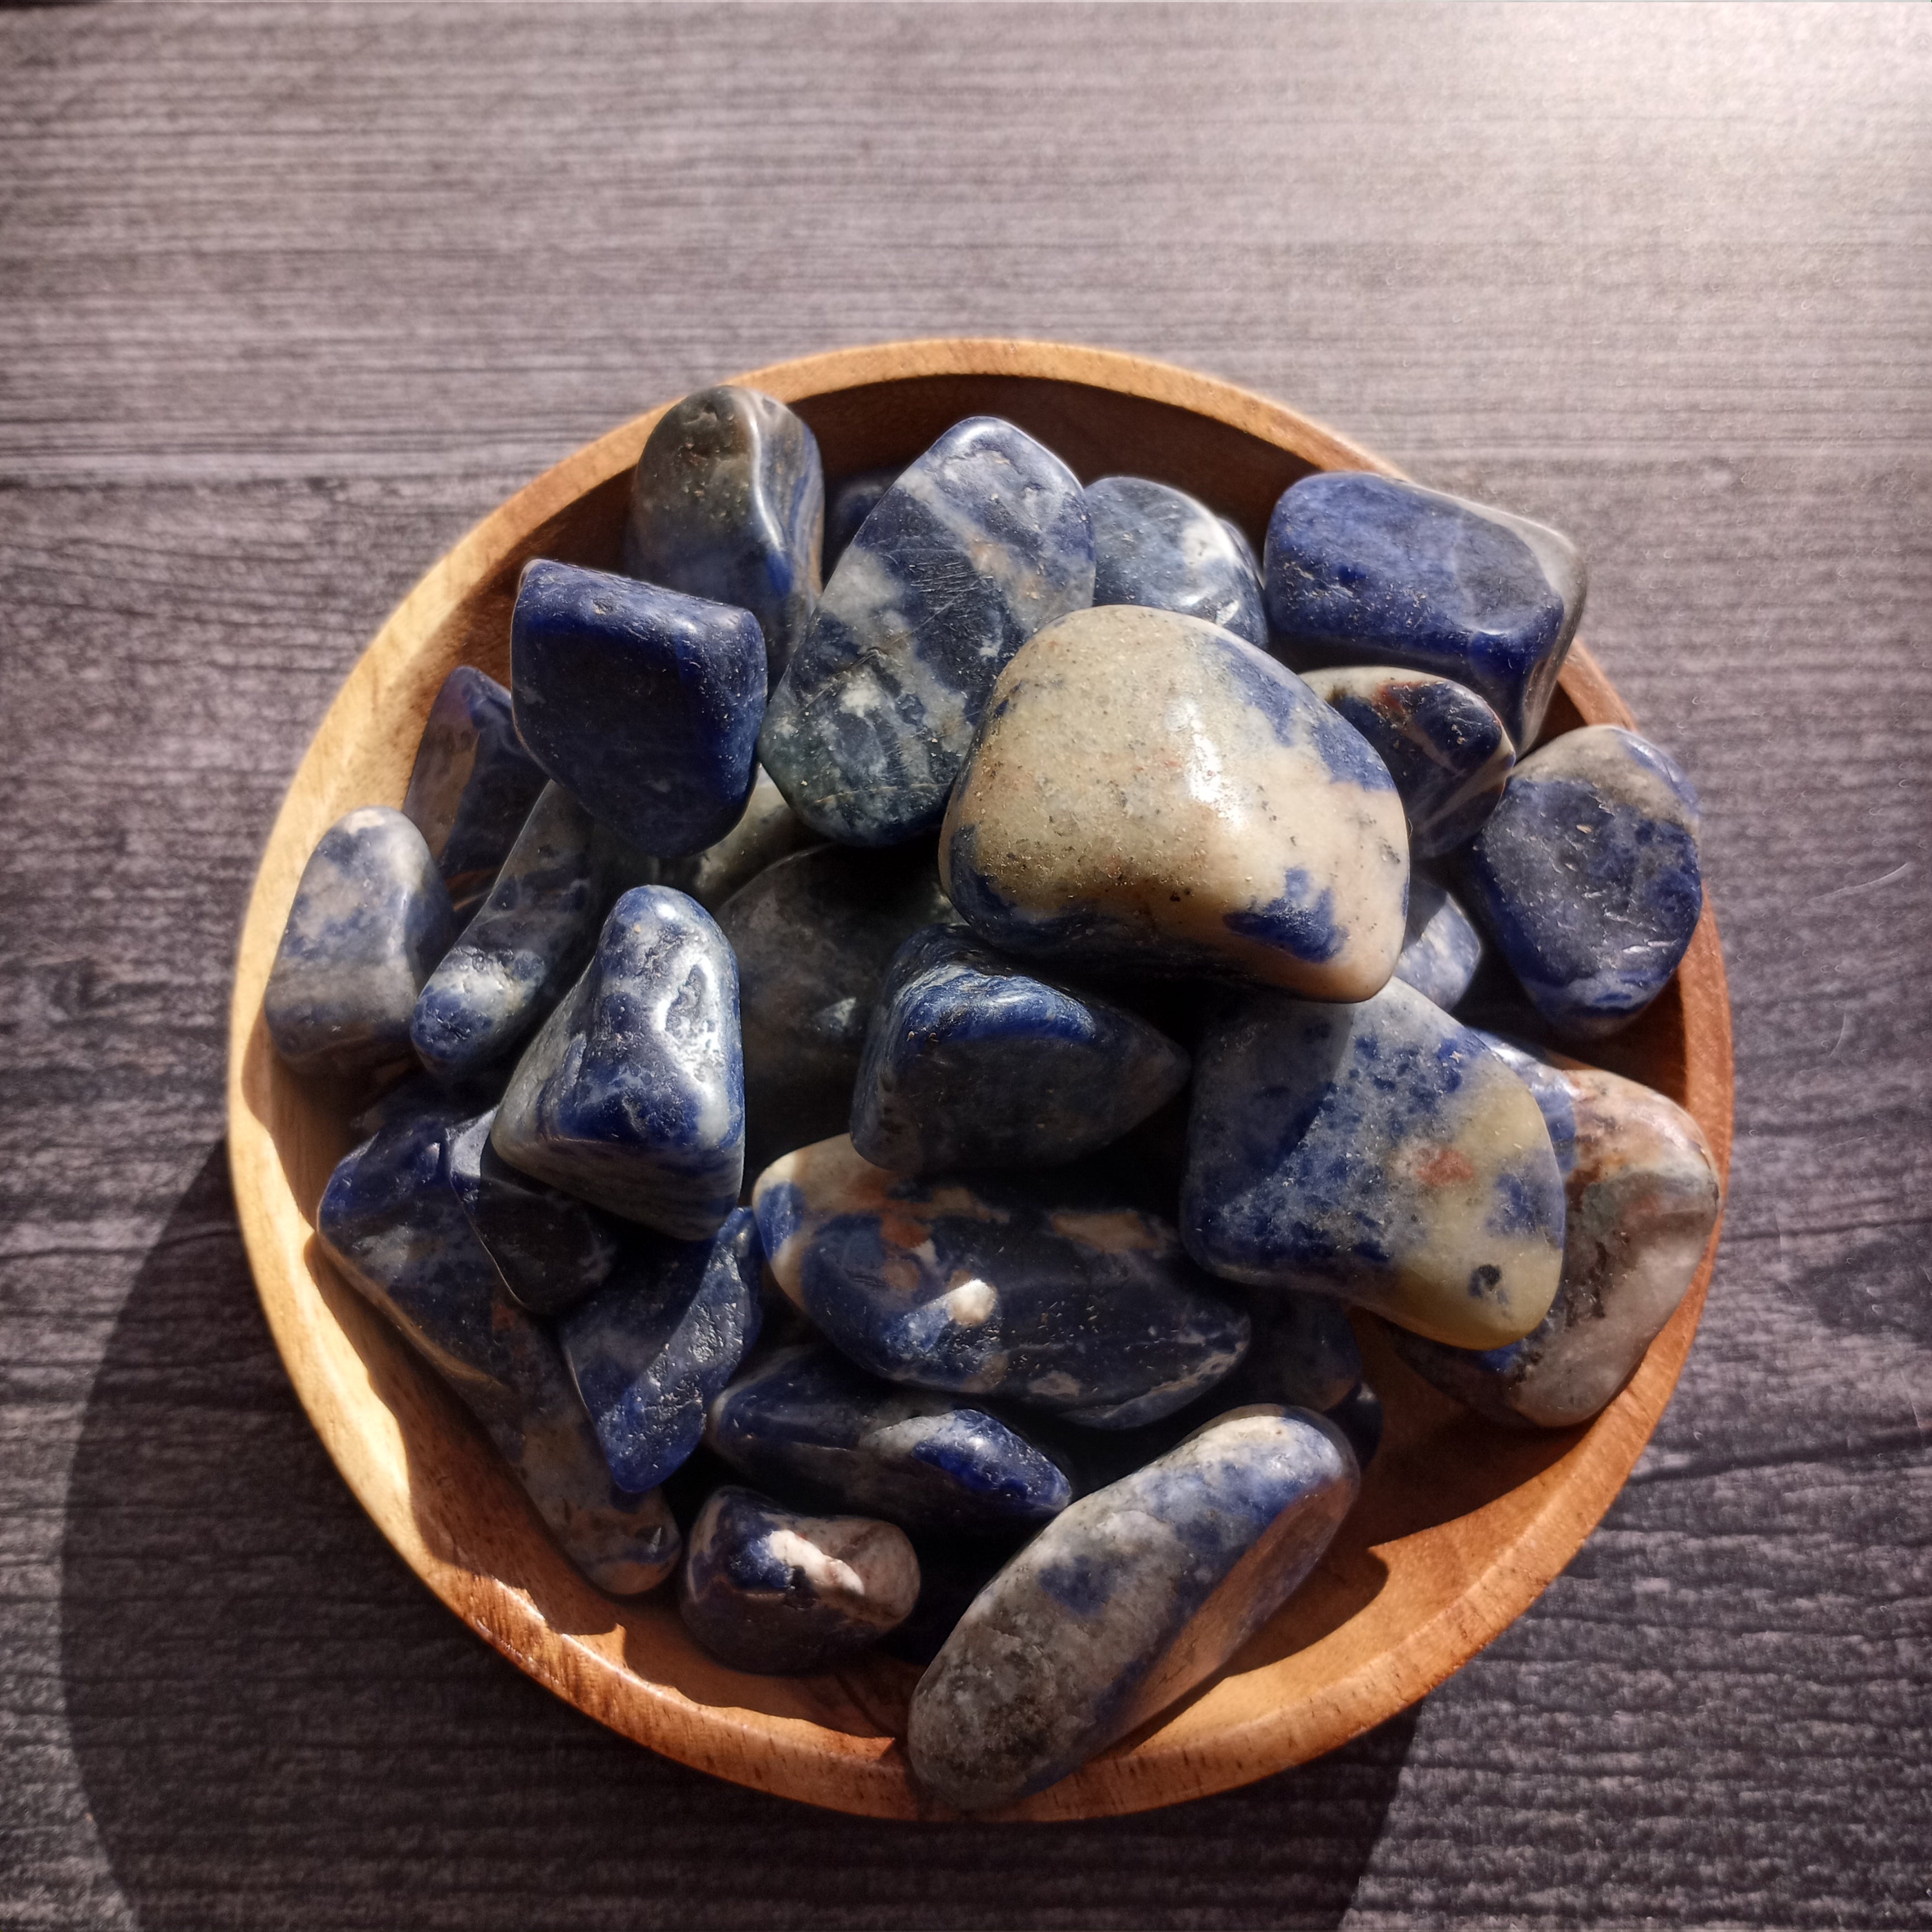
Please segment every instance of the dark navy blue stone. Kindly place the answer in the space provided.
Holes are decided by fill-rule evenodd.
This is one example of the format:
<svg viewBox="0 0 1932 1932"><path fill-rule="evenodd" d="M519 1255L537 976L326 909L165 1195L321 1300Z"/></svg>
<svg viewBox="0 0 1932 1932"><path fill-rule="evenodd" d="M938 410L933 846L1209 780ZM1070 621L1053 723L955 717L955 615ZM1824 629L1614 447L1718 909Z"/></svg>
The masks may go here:
<svg viewBox="0 0 1932 1932"><path fill-rule="evenodd" d="M789 1347L752 1366L713 1402L706 1434L710 1447L752 1483L773 1492L879 1517L911 1531L950 1531L974 1536L1031 1528L1064 1508L1073 1493L1066 1474L1046 1452L1006 1422L983 1410L938 1394L908 1390L868 1376L822 1343L808 1342Z"/></svg>
<svg viewBox="0 0 1932 1932"><path fill-rule="evenodd" d="M977 942L958 926L936 926L913 935L895 956L880 992L854 1091L850 1126L853 1143L867 1160L902 1173L928 1174L956 1168L1049 1166L1076 1159L1117 1140L1179 1092L1187 1080L1186 1052L1133 1012L1102 998L1031 975Z"/></svg>
<svg viewBox="0 0 1932 1932"><path fill-rule="evenodd" d="M499 1106L491 1140L509 1164L622 1217L686 1241L706 1238L722 1227L735 1206L742 1176L745 1118L736 967L729 945L708 914L682 893L649 885L625 893L608 917L590 964L526 1049Z"/></svg>
<svg viewBox="0 0 1932 1932"><path fill-rule="evenodd" d="M1261 582L1251 547L1234 528L1190 495L1162 484L1133 476L1103 478L1086 489L1096 556L1094 604L1136 604L1178 611L1217 624L1254 646L1265 649L1268 641Z"/></svg>
<svg viewBox="0 0 1932 1932"><path fill-rule="evenodd" d="M298 1072L358 1075L408 1058L410 1022L422 987L455 937L456 925L448 892L419 830L400 812L380 806L352 812L326 832L302 872L264 994L264 1018L278 1054Z"/></svg>
<svg viewBox="0 0 1932 1932"><path fill-rule="evenodd" d="M532 754L550 776L568 788L596 819L640 851L665 857L694 853L723 838L741 817L753 787L766 681L764 640L749 612L616 575L538 560L525 566L512 617L512 675L516 725Z"/></svg>
<svg viewBox="0 0 1932 1932"><path fill-rule="evenodd" d="M1396 666L1435 673L1466 686L1489 701L1518 751L1534 742L1583 605L1586 576L1580 556L1560 533L1510 514L1402 482L1359 472L1328 472L1306 477L1282 494L1270 518L1264 560L1268 610L1277 652L1297 669L1342 664Z"/></svg>
<svg viewBox="0 0 1932 1932"><path fill-rule="evenodd" d="M1058 458L1007 422L980 416L958 424L901 475L868 516L835 568L810 628L772 698L760 742L760 758L796 813L822 836L852 845L893 845L936 830L994 680L1009 659L1042 626L1092 601L1094 554L1088 511L1078 480Z"/></svg>
<svg viewBox="0 0 1932 1932"><path fill-rule="evenodd" d="M1246 1358L1216 1395L1224 1407L1258 1403L1329 1412L1344 1400L1362 1379L1364 1362L1345 1305L1330 1295L1286 1293L1256 1297L1252 1304L1256 1338Z"/></svg>
<svg viewBox="0 0 1932 1932"><path fill-rule="evenodd" d="M665 588L751 611L764 634L768 684L776 684L809 620L820 591L820 546L826 502L818 446L809 428L782 403L760 392L728 385L695 392L666 411L648 438L634 474L623 548L626 572Z"/></svg>
<svg viewBox="0 0 1932 1932"><path fill-rule="evenodd" d="M828 493L824 545L824 568L827 578L872 510L902 472L903 466L891 465L854 473L832 485Z"/></svg>
<svg viewBox="0 0 1932 1932"><path fill-rule="evenodd" d="M1412 874L1408 910L1403 946L1396 964L1394 975L1445 1011L1452 1010L1467 992L1483 961L1484 947L1480 935L1459 902L1439 882L1417 872Z"/></svg>
<svg viewBox="0 0 1932 1932"><path fill-rule="evenodd" d="M724 1387L758 1338L760 1321L762 1254L751 1210L740 1208L710 1240L687 1243L633 1240L607 1283L559 1324L560 1346L616 1482L628 1492L655 1489L692 1455L704 1436L707 1405Z"/></svg>

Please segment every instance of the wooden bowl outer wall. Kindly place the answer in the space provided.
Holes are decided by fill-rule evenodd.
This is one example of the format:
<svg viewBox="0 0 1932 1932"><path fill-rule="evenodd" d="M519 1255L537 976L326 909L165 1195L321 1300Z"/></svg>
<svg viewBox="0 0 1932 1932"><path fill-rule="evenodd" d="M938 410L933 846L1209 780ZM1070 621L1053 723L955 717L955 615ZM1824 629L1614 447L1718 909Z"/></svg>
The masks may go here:
<svg viewBox="0 0 1932 1932"><path fill-rule="evenodd" d="M238 1214L269 1327L305 1410L356 1497L411 1568L467 1624L526 1672L599 1721L687 1765L776 1794L858 1814L909 1819L950 1816L918 1792L896 1736L917 1670L885 1657L818 1678L764 1679L725 1670L688 1642L666 1589L630 1604L602 1596L562 1557L494 1450L438 1379L320 1256L312 1215L332 1166L348 1146L344 1096L296 1080L274 1057L262 1018L262 991L303 864L326 827L354 806L400 801L422 725L436 688L458 662L506 679L509 611L521 565L535 556L612 566L632 466L661 410L640 416L574 454L510 499L430 568L358 660L308 748L274 826L246 912L230 1019L230 1149ZM1718 1243L1715 1231L1692 1288L1627 1388L1587 1427L1517 1436L1486 1426L1419 1381L1368 1335L1370 1377L1385 1396L1390 1426L1356 1511L1312 1580L1220 1676L1068 1779L995 1817L1054 1821L1124 1814L1219 1792L1318 1756L1394 1715L1442 1682L1524 1611L1574 1554L1622 1486L1664 1408L1695 1334ZM1260 538L1280 490L1316 468L1399 471L1288 410L1240 389L1139 357L1047 343L945 339L837 352L735 377L791 404L819 436L830 476L912 456L964 415L1005 415L1054 448L1085 480L1121 471L1155 476L1203 496ZM1733 1108L1730 1022L1721 951L1708 902L1672 988L1597 1058L1675 1096L1697 1118L1728 1176ZM1571 650L1549 729L1633 719L1581 646Z"/></svg>

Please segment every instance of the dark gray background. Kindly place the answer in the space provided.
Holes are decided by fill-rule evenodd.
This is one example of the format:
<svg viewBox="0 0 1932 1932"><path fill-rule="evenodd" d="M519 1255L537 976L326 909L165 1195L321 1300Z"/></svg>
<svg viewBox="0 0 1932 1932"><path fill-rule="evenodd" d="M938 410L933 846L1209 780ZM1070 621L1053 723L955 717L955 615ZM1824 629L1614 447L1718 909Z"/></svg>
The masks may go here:
<svg viewBox="0 0 1932 1932"><path fill-rule="evenodd" d="M458 5L82 8L0 13L0 1925L1224 1927L1662 1920L1800 1926L1932 1924L1932 15L1922 8L580 9ZM296 1408L254 1302L224 1178L222 1019L236 923L277 800L334 686L394 601L473 519L574 445L652 403L763 361L850 342L966 332L1056 337L1140 350L1257 387L1332 422L1432 482L1480 494L1572 532L1593 566L1587 636L1642 720L1695 773L1736 1004L1740 1130L1726 1240L1699 1346L1655 1442L1603 1527L1532 1613L1418 1709L1329 1760L1224 1798L1146 1817L1059 1830L887 1827L844 1820L709 1781L603 1733L486 1652L422 1590L361 1516Z"/></svg>

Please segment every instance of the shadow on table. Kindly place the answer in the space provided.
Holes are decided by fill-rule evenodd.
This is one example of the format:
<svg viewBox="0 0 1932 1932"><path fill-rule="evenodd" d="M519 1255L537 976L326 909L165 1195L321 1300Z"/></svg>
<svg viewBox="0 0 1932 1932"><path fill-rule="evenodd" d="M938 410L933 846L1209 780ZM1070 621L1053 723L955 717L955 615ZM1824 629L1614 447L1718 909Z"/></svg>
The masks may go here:
<svg viewBox="0 0 1932 1932"><path fill-rule="evenodd" d="M70 1734L91 1814L116 1878L141 1925L628 1926L1323 1926L1340 1920L1378 1837L1413 1736L1412 1712L1322 1760L1232 1794L1140 1816L1057 1828L893 1825L847 1819L709 1780L604 1732L502 1664L418 1587L357 1508L296 1405L256 1304L218 1143L182 1198L134 1281L88 1400L72 1478L62 1558L62 1676Z"/></svg>

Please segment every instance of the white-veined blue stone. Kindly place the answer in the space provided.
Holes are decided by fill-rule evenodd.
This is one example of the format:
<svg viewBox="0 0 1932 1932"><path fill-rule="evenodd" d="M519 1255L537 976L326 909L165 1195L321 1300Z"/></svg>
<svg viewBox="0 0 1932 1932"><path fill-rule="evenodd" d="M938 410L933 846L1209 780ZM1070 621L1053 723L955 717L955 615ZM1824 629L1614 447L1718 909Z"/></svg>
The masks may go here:
<svg viewBox="0 0 1932 1932"><path fill-rule="evenodd" d="M1178 611L1214 623L1264 650L1268 640L1261 581L1251 548L1233 526L1184 492L1155 482L1131 476L1112 476L1087 486L1087 500L1094 531L1096 562L1094 605L1134 604Z"/></svg>

